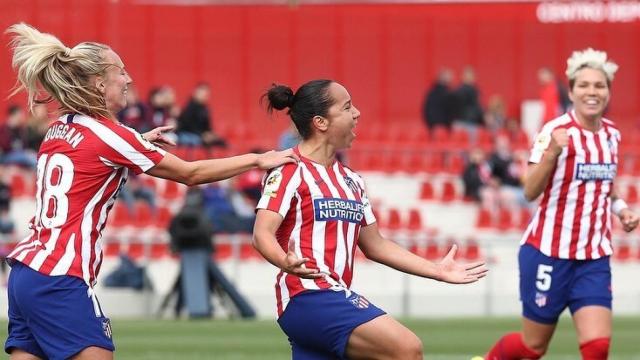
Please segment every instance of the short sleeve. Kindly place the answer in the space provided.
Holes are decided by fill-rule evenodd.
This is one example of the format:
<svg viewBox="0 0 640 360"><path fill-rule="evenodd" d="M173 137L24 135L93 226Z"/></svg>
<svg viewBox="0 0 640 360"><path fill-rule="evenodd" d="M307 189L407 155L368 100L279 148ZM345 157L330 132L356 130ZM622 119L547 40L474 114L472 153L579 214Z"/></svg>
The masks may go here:
<svg viewBox="0 0 640 360"><path fill-rule="evenodd" d="M361 200L363 206L363 210L364 216L361 222L361 226L365 226L370 225L376 222L377 220L375 217L370 200L369 199L364 181L358 174L355 177L359 187L361 190L360 194Z"/></svg>
<svg viewBox="0 0 640 360"><path fill-rule="evenodd" d="M539 163L542 159L544 153L549 146L551 139L551 133L553 128L549 127L544 127L536 136L533 142L529 159L529 163Z"/></svg>
<svg viewBox="0 0 640 360"><path fill-rule="evenodd" d="M293 164L288 164L281 167L271 170L264 178L262 186L262 195L257 205L256 209L267 209L279 213L284 219L290 209L292 201L302 180L298 166Z"/></svg>
<svg viewBox="0 0 640 360"><path fill-rule="evenodd" d="M73 121L89 128L100 139L99 143L95 145L95 149L100 160L109 166L116 167L125 167L131 169L134 173L139 174L147 171L159 163L165 156L166 152L144 139L140 133L126 126L114 123L108 123L104 121L97 121L93 119L82 117Z"/></svg>

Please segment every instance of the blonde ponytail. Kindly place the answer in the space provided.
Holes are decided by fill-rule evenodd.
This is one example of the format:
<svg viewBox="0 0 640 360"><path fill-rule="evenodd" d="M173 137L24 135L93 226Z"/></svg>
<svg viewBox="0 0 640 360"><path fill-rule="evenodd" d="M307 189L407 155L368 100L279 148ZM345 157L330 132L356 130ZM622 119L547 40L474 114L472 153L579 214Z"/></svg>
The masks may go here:
<svg viewBox="0 0 640 360"><path fill-rule="evenodd" d="M65 46L61 41L51 34L43 33L23 22L9 27L6 32L13 36L10 45L13 50L12 67L17 71L18 85L12 95L24 89L27 93L30 110L37 103L49 102L55 97L63 113L79 113L91 116L99 116L112 117L106 106L105 99L92 82L93 76L105 74L105 70L109 64L104 61L104 52L111 48L102 44L86 42L79 44L71 49ZM50 96L44 99L38 99L40 85Z"/></svg>

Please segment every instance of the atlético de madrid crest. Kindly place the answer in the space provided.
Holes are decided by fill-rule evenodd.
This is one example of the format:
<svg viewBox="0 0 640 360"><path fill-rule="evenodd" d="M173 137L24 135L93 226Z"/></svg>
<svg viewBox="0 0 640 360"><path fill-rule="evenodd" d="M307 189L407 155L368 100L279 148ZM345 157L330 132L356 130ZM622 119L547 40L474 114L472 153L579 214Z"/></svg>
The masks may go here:
<svg viewBox="0 0 640 360"><path fill-rule="evenodd" d="M367 299L360 295L355 294L355 295L350 298L349 301L357 308L364 309L368 308L370 303Z"/></svg>
<svg viewBox="0 0 640 360"><path fill-rule="evenodd" d="M358 186L353 179L345 175L344 178L344 180L347 186L351 189L354 194L357 194L359 190Z"/></svg>

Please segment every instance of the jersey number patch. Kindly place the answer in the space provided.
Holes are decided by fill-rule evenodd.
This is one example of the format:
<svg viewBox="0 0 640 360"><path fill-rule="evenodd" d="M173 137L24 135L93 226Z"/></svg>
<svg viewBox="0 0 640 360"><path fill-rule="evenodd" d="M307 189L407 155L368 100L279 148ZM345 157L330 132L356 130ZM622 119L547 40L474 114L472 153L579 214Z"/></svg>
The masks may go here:
<svg viewBox="0 0 640 360"><path fill-rule="evenodd" d="M36 215L36 224L40 223L46 228L50 229L62 226L67 220L69 205L67 194L71 187L74 175L74 166L70 158L62 154L42 154L38 160L37 167L37 180Z"/></svg>
<svg viewBox="0 0 640 360"><path fill-rule="evenodd" d="M551 287L552 278L551 275L553 268L552 266L543 264L539 264L537 273L537 277L536 286L539 291L548 291Z"/></svg>

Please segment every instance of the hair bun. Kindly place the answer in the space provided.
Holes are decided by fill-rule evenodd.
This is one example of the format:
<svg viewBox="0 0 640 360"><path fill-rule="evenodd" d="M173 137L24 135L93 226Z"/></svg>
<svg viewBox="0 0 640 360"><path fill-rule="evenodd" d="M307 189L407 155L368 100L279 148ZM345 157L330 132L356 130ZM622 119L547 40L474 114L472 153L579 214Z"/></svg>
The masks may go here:
<svg viewBox="0 0 640 360"><path fill-rule="evenodd" d="M294 95L293 90L289 87L285 85L281 85L273 84L271 88L268 90L267 95L269 102L269 107L278 110L282 110L288 107L290 108L293 104Z"/></svg>

